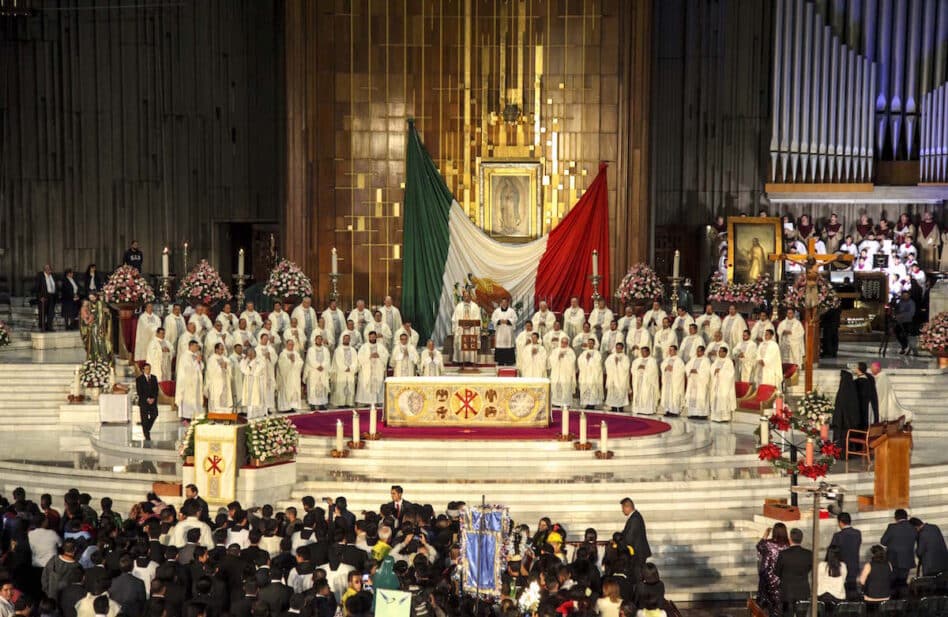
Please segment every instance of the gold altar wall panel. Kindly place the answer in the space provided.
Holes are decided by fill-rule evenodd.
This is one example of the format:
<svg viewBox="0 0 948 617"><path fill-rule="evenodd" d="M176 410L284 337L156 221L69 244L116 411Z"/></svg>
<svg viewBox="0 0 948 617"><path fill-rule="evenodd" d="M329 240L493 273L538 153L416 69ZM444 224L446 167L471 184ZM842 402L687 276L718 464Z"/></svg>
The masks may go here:
<svg viewBox="0 0 948 617"><path fill-rule="evenodd" d="M339 288L344 306L360 297L377 304L388 291L400 300L403 194L407 118L414 118L428 150L455 196L475 222L480 222L479 164L491 160L536 160L542 163L541 215L537 231L544 234L565 215L594 177L600 160L609 161L609 201L613 235L612 274L617 280L632 261L647 258L649 234L648 179L648 93L651 69L652 0L338 0L331 2L285 1L285 41L287 160L284 254L302 265L313 279L322 304L329 293L330 248L337 247L340 257ZM508 125L501 116L508 104L516 104L522 112L517 125Z"/></svg>

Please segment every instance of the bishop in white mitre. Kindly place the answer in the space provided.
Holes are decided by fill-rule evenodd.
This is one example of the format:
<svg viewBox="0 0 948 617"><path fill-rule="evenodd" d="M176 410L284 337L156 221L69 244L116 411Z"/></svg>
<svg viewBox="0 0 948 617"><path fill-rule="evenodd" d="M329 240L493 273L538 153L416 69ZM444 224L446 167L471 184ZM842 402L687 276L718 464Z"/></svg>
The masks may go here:
<svg viewBox="0 0 948 617"><path fill-rule="evenodd" d="M382 313L383 322L388 326L391 332L395 333L399 331L403 324L402 316L399 309L393 303L393 298L387 294L383 300L383 304L379 309ZM397 335L394 340L398 340ZM413 346L417 347L416 342Z"/></svg>
<svg viewBox="0 0 948 617"><path fill-rule="evenodd" d="M605 358L604 367L606 375L606 393L605 404L616 412L622 411L629 402L630 376L630 361L625 352L623 342L618 342L612 352Z"/></svg>
<svg viewBox="0 0 948 617"><path fill-rule="evenodd" d="M632 400L631 405L632 413L643 415L652 415L656 413L660 398L659 372L657 363L651 355L649 347L642 347L640 351L640 356L631 363L631 380Z"/></svg>
<svg viewBox="0 0 948 617"><path fill-rule="evenodd" d="M764 332L769 329L776 331L775 327L771 320L767 311L760 311L758 318L751 330L751 337L753 341L759 345L764 339Z"/></svg>
<svg viewBox="0 0 948 617"><path fill-rule="evenodd" d="M658 301L654 301L651 308L644 315L644 322L645 326L654 336L657 330L662 327L663 322L668 316Z"/></svg>
<svg viewBox="0 0 948 617"><path fill-rule="evenodd" d="M338 341L341 341L341 334L346 328L346 317L342 310L338 308L336 300L331 300L328 306L323 312L321 316L324 323L323 327L328 331L331 332L331 336L326 337L327 342L334 347Z"/></svg>
<svg viewBox="0 0 948 617"><path fill-rule="evenodd" d="M414 376L419 357L418 356L417 348L409 344L407 334L403 333L400 337L398 343L394 345L390 359L390 364L393 370L393 376L401 377L410 376Z"/></svg>
<svg viewBox="0 0 948 617"><path fill-rule="evenodd" d="M306 359L304 367L304 379L307 389L307 402L312 410L317 408L325 409L329 402L332 362L332 354L324 343L322 335L317 333L312 344L306 354Z"/></svg>
<svg viewBox="0 0 948 617"><path fill-rule="evenodd" d="M575 337L581 332L585 323L587 323L584 309L580 306L578 297L570 297L570 306L563 311L563 321L564 329L570 337Z"/></svg>
<svg viewBox="0 0 948 617"><path fill-rule="evenodd" d="M306 334L296 317L291 317L290 322L290 326L283 332L284 344L290 340L295 342L294 346L297 351L304 354L306 349L306 344L308 341Z"/></svg>
<svg viewBox="0 0 948 617"><path fill-rule="evenodd" d="M343 333L340 344L336 348L333 354L331 401L332 405L338 407L350 407L354 406L356 387L356 377L359 370L358 352L350 344L350 336Z"/></svg>
<svg viewBox="0 0 948 617"><path fill-rule="evenodd" d="M555 315L548 307L548 303L544 300L539 301L539 310L535 312L531 319L533 323L534 329L539 335L541 341L545 341L545 337L548 331L552 329L555 321Z"/></svg>
<svg viewBox="0 0 948 617"><path fill-rule="evenodd" d="M476 321L480 323L481 316L480 307L472 301L469 291L465 289L462 294L462 301L457 304L452 315L452 331L454 335L454 361L460 364L472 364L476 362L478 349L462 350L462 340L464 336L474 337L479 348L480 338L480 325L472 325L462 326L461 322L467 321L472 323Z"/></svg>
<svg viewBox="0 0 948 617"><path fill-rule="evenodd" d="M783 379L783 372L779 347L777 343L774 339L774 334L773 330L767 330L764 334L764 339L757 349L759 373L759 383L773 386L779 388Z"/></svg>
<svg viewBox="0 0 948 617"><path fill-rule="evenodd" d="M226 355L226 350L223 343L219 342L214 346L212 353L207 357L204 382L204 393L207 398L208 411L212 412L229 414L233 412L233 400L231 367L230 362Z"/></svg>
<svg viewBox="0 0 948 617"><path fill-rule="evenodd" d="M672 327L679 341L683 340L690 332L690 326L696 323L693 317L683 307L679 307L677 311L677 315L672 323Z"/></svg>
<svg viewBox="0 0 948 617"><path fill-rule="evenodd" d="M250 348L240 364L240 369L243 379L241 399L248 420L264 417L268 414L268 394L270 387L270 368L268 363L258 356L255 348Z"/></svg>
<svg viewBox="0 0 948 617"><path fill-rule="evenodd" d="M735 305L730 305L728 309L728 315L724 317L720 328L723 335L723 340L731 348L736 347L741 341L743 331L747 329L747 326L743 316L738 313Z"/></svg>
<svg viewBox="0 0 948 617"><path fill-rule="evenodd" d="M696 351L696 355L685 365L686 383L684 411L687 417L700 418L706 418L709 414L709 389L711 373L709 360L704 354L705 350L704 346L699 346Z"/></svg>
<svg viewBox="0 0 948 617"><path fill-rule="evenodd" d="M164 328L157 328L154 338L150 341L146 359L147 363L151 365L153 374L159 383L163 381L169 381L172 377L172 358L173 354L171 345L165 340L166 332Z"/></svg>
<svg viewBox="0 0 948 617"><path fill-rule="evenodd" d="M146 361L148 352L149 345L156 332L162 325L162 319L154 312L152 303L146 303L143 312L139 315L134 346L135 351L134 356L134 361Z"/></svg>
<svg viewBox="0 0 948 617"><path fill-rule="evenodd" d="M291 326L293 317L297 320L298 327L303 331L302 341L308 341L311 334L317 323L317 316L316 311L312 305L312 299L309 295L302 299L301 305L295 307L291 315ZM302 351L304 347L298 346L297 350Z"/></svg>
<svg viewBox="0 0 948 617"><path fill-rule="evenodd" d="M590 335L585 346L577 355L577 363L579 375L578 381L579 389L579 405L586 409L595 409L602 405L604 396L603 381L603 365L601 355L597 348L598 343L594 335Z"/></svg>
<svg viewBox="0 0 948 617"><path fill-rule="evenodd" d="M618 329L618 324L616 320L612 320L608 325L606 330L602 331L602 336L600 342L600 350L601 354L604 358L608 358L613 352L618 344L623 343L622 337Z"/></svg>
<svg viewBox="0 0 948 617"><path fill-rule="evenodd" d="M671 321L669 317L664 317L661 322L661 329L656 332L654 336L654 342L653 346L655 350L655 356L658 362L664 358L668 348L672 345L678 345L678 341L676 333L671 327Z"/></svg>
<svg viewBox="0 0 948 617"><path fill-rule="evenodd" d="M685 364L675 347L670 347L669 355L664 358L661 364L661 393L659 407L663 414L676 416L681 414L685 398L686 375Z"/></svg>
<svg viewBox="0 0 948 617"><path fill-rule="evenodd" d="M601 297L594 308L590 312L588 320L597 336L601 339L605 331L609 328L609 324L613 321L614 317L612 310L607 307L605 298ZM604 354L611 353L611 350L608 352L603 351Z"/></svg>
<svg viewBox="0 0 948 617"><path fill-rule="evenodd" d="M711 366L710 397L710 420L716 422L731 422L732 414L737 406L735 387L735 367L729 355L729 350L725 345L719 348L718 357L713 362Z"/></svg>
<svg viewBox="0 0 948 617"><path fill-rule="evenodd" d="M377 340L377 334L373 331L368 331L368 341L363 344L358 353L359 373L356 394L356 402L365 405L375 404L380 405L384 403L384 385L387 369L389 354L384 344Z"/></svg>
<svg viewBox="0 0 948 617"><path fill-rule="evenodd" d="M706 343L712 340L713 332L721 329L722 325L722 321L720 317L714 313L712 304L708 303L705 307L705 312L696 318L695 322L698 324L698 332L702 337Z"/></svg>
<svg viewBox="0 0 948 617"><path fill-rule="evenodd" d="M699 345L705 345L704 339L698 332L698 325L694 323L689 326L689 333L681 342L679 349L679 355L682 363L687 363L695 354L696 350Z"/></svg>
<svg viewBox="0 0 948 617"><path fill-rule="evenodd" d="M589 339L594 339L597 349L599 342L597 337L592 331L591 325L587 322L582 325L582 331L575 335L572 339L571 345L578 358L583 349L587 347Z"/></svg>
<svg viewBox="0 0 948 617"><path fill-rule="evenodd" d="M388 326L383 320L381 311L376 310L373 314L373 320L364 329L363 335L367 336L369 332L375 332L379 341L384 345L387 350L391 350L393 343L393 333Z"/></svg>
<svg viewBox="0 0 948 617"><path fill-rule="evenodd" d="M559 346L553 348L549 351L548 362L550 372L551 404L558 406L571 406L573 402L573 394L576 388L576 358L575 353L571 347L569 339L563 331Z"/></svg>
<svg viewBox="0 0 948 617"><path fill-rule="evenodd" d="M254 302L246 302L245 306L245 310L240 313L239 318L245 321L247 325L247 329L256 336L257 331L262 327L263 323L262 316L255 309Z"/></svg>
<svg viewBox="0 0 948 617"><path fill-rule="evenodd" d="M652 335L644 325L644 321L642 316L636 316L634 325L629 331L625 339L626 347L632 359L639 357L640 351L643 347L652 347Z"/></svg>
<svg viewBox="0 0 948 617"><path fill-rule="evenodd" d="M228 357L230 364L231 374L232 392L234 407L238 413L243 412L243 387L244 377L241 368L241 363L244 358L244 349L243 345L239 343L235 343L231 352Z"/></svg>
<svg viewBox="0 0 948 617"><path fill-rule="evenodd" d="M510 307L508 298L502 297L499 306L492 312L491 319L495 334L495 363L500 366L509 366L514 364L516 360L514 330L517 320L516 311Z"/></svg>
<svg viewBox="0 0 948 617"><path fill-rule="evenodd" d="M277 411L290 411L303 408L302 397L302 374L304 366L304 361L293 339L288 339L285 348L280 354L277 367Z"/></svg>
<svg viewBox="0 0 948 617"><path fill-rule="evenodd" d="M179 417L185 420L190 420L196 417L203 416L204 402L203 364L201 357L199 343L195 340L191 340L187 350L179 357L178 371L176 377L175 402L178 409Z"/></svg>
<svg viewBox="0 0 948 617"><path fill-rule="evenodd" d="M372 312L367 308L364 300L360 299L356 301L356 306L349 314L347 320L352 320L356 331L363 335L365 326L369 324L372 320Z"/></svg>
<svg viewBox="0 0 948 617"><path fill-rule="evenodd" d="M274 304L273 309L269 314L266 321L269 323L269 330L271 334L271 339L274 334L282 337L283 332L290 326L290 315L284 310L281 302L277 301Z"/></svg>
<svg viewBox="0 0 948 617"><path fill-rule="evenodd" d="M224 304L222 311L218 315L215 321L222 323L223 327L225 331L232 334L238 326L239 318L232 311L231 305L229 302Z"/></svg>
<svg viewBox="0 0 948 617"><path fill-rule="evenodd" d="M733 349L732 354L735 364L735 373L738 380L750 383L757 383L758 368L757 347L756 343L750 339L750 330L745 330L742 336L742 341L737 347Z"/></svg>
<svg viewBox="0 0 948 617"><path fill-rule="evenodd" d="M434 340L429 339L424 350L419 354L418 363L418 375L427 377L442 376L444 372L444 366L442 353L435 348Z"/></svg>
<svg viewBox="0 0 948 617"><path fill-rule="evenodd" d="M796 311L789 309L784 320L779 323L778 330L779 346L781 353L781 358L783 363L792 364L802 367L805 350L805 331L801 322L796 316Z"/></svg>
<svg viewBox="0 0 948 617"><path fill-rule="evenodd" d="M181 306L177 304L172 306L172 312L164 317L165 339L172 348L172 355L176 354L179 339L186 331L186 323L181 313Z"/></svg>
<svg viewBox="0 0 948 617"><path fill-rule="evenodd" d="M548 355L546 350L540 342L538 334L535 331L531 333L531 340L523 349L523 356L521 367L521 374L524 377L537 378L543 378L547 377L547 373Z"/></svg>

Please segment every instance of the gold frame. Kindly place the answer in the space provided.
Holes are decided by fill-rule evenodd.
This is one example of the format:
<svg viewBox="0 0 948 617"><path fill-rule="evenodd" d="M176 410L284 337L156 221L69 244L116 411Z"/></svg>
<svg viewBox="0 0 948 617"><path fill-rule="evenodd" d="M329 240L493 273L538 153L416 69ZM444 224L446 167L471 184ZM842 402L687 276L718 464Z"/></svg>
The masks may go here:
<svg viewBox="0 0 948 617"><path fill-rule="evenodd" d="M541 163L534 160L497 159L482 161L479 166L480 226L490 237L503 242L517 242L522 243L531 241L541 236L539 223L542 219L541 178ZM527 206L527 234L510 235L494 231L494 205L491 190L492 179L497 176L524 177L528 178L531 201Z"/></svg>
<svg viewBox="0 0 948 617"><path fill-rule="evenodd" d="M751 228L772 227L773 232L768 238L772 243L772 250L767 251L768 247L764 245L765 257L763 273L771 272L773 262L769 260L770 253L784 253L781 218L777 217L728 217L727 221L728 239L727 278L728 283L747 283L755 281L745 280L735 281L736 252L739 241L740 228L745 227ZM777 281L781 280L783 268L777 268Z"/></svg>

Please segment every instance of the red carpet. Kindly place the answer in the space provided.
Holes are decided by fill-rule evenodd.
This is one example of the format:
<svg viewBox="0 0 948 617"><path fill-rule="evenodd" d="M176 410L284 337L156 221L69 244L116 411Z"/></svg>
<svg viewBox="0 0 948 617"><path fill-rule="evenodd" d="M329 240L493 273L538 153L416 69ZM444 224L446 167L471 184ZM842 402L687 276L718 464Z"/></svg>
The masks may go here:
<svg viewBox="0 0 948 617"><path fill-rule="evenodd" d="M379 422L379 431L382 438L473 440L556 440L561 433L560 412L554 409L552 425L546 428L469 427L455 426L433 427L388 427ZM586 412L588 439L598 441L601 421L607 420L610 438L622 438L654 435L670 430L670 426L665 422L639 417L613 415L595 412ZM334 410L290 417L303 435L324 436L336 436L336 421L341 419L345 426L347 440L351 437L351 424L352 410ZM579 434L579 412L570 411L570 433ZM363 433L368 431L368 409L360 409L360 426Z"/></svg>

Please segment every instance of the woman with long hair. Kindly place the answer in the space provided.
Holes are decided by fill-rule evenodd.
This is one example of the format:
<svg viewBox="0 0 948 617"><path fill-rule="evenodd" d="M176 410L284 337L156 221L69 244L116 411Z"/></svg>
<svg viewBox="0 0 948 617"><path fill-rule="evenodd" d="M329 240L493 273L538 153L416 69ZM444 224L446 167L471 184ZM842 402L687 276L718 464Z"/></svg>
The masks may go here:
<svg viewBox="0 0 948 617"><path fill-rule="evenodd" d="M776 562L780 553L789 546L789 539L786 526L782 523L776 523L772 529L768 528L761 540L757 544L759 580L758 584L757 603L763 609L769 611L770 617L779 617L782 612L782 604L780 594L780 580L775 571Z"/></svg>
<svg viewBox="0 0 948 617"><path fill-rule="evenodd" d="M602 584L602 595L597 601L596 606L596 610L601 617L619 617L619 610L623 600L621 596L620 586L617 580L611 577L605 579Z"/></svg>
<svg viewBox="0 0 948 617"><path fill-rule="evenodd" d="M858 580L863 589L864 600L869 608L889 599L891 593L892 569L887 558L886 549L879 544L872 546L870 560L863 567Z"/></svg>
<svg viewBox="0 0 948 617"><path fill-rule="evenodd" d="M820 563L818 567L818 599L828 605L833 605L846 599L845 582L847 575L847 569L846 564L842 562L839 548L831 545L827 551L826 560Z"/></svg>

